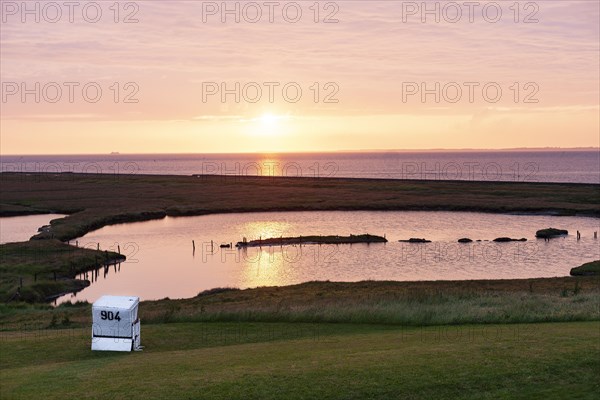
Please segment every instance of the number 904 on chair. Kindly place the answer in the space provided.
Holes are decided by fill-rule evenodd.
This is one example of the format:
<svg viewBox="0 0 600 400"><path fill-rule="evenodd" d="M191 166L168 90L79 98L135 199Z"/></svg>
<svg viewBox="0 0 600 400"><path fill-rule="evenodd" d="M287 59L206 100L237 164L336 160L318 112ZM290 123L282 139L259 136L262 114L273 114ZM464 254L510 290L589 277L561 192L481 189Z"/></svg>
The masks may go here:
<svg viewBox="0 0 600 400"><path fill-rule="evenodd" d="M92 306L92 317L93 321L92 330L92 340L91 349L101 351L124 351L141 350L140 331L140 322L138 315L139 298L128 296L113 296L105 295L98 299Z"/></svg>

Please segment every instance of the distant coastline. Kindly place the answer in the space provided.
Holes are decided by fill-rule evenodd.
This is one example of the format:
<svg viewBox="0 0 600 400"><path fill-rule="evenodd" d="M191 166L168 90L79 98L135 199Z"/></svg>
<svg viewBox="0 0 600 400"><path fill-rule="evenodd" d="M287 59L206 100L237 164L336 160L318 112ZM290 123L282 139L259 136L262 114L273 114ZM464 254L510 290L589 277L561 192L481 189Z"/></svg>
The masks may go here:
<svg viewBox="0 0 600 400"><path fill-rule="evenodd" d="M492 148L463 148L449 149L443 148L421 149L346 149L315 151L293 151L271 152L198 152L158 153L152 152L144 153L142 152L138 153L122 152L118 151L91 153L21 153L17 154L11 153L0 153L0 157L54 156L99 156L108 155L135 156L211 156L268 155L310 155L346 153L366 154L371 153L377 154L378 153L471 153L484 152L488 153L517 152L580 152L595 151L600 152L600 147L571 147L567 148L557 147L517 147L515 148L500 148L496 149Z"/></svg>

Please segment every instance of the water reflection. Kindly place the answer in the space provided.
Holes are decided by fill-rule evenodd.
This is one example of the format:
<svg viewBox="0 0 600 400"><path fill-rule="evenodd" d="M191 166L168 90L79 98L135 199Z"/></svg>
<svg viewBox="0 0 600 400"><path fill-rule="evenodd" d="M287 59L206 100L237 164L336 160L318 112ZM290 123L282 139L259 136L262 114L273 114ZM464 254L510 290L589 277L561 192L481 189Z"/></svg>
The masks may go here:
<svg viewBox="0 0 600 400"><path fill-rule="evenodd" d="M262 220L260 221L250 222L243 224L242 229L246 232L248 232L246 236L248 240L252 240L264 238L271 238L283 236L287 236L290 225L284 221Z"/></svg>
<svg viewBox="0 0 600 400"><path fill-rule="evenodd" d="M115 262L117 263L105 264L93 269L91 269L85 272L80 273L76 275L76 279L84 280L88 280L92 283L97 282L99 279L100 272L102 272L102 278L106 279L112 269L115 274L121 271L121 262Z"/></svg>
<svg viewBox="0 0 600 400"><path fill-rule="evenodd" d="M250 287L294 284L314 280L349 281L367 280L416 280L495 279L566 276L572 267L591 260L600 258L598 240L593 238L593 232L598 230L598 218L530 216L441 212L285 212L212 215L175 218L105 227L80 238L80 242L100 243L101 248L119 248L128 258L119 272L94 277L94 283L72 299L92 301L104 294L134 295L149 299L193 297L202 290L218 287ZM249 240L271 237L328 234L350 235L359 233L387 235L388 243L340 245L309 245L236 248L220 248L221 243L235 243L245 237ZM550 226L568 229L573 235L547 242L534 239L535 230ZM502 236L528 238L527 242L496 243L490 240ZM397 240L423 236L433 242L424 244L401 243ZM472 243L456 243L461 236L473 239ZM578 230L582 232L581 240L577 240L574 234ZM70 301L70 296L59 301Z"/></svg>

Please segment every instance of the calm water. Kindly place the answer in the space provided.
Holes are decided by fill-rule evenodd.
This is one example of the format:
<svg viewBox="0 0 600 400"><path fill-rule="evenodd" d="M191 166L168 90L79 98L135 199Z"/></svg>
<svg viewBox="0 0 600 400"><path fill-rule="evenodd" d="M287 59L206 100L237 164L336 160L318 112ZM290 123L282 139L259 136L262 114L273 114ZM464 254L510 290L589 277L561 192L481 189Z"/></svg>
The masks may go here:
<svg viewBox="0 0 600 400"><path fill-rule="evenodd" d="M192 297L202 290L218 287L237 287L244 288L271 285L288 285L314 280L351 281L366 280L433 280L519 278L565 276L572 267L600 258L599 241L593 239L593 231L599 230L599 219L576 217L528 216L452 212L285 212L212 215L206 216L174 218L104 227L79 239L79 243L95 249L98 242L102 249L120 249L128 258L127 262L100 272L92 285L76 295L63 297L58 301L84 300L93 301L103 294L136 295L143 299L180 298ZM385 235L390 240L387 244L315 245L242 249L220 249L219 244L239 241L245 236L248 240L271 237L317 234L347 234L367 233ZM573 235L547 242L534 239L535 230L551 226L568 229ZM500 236L525 237L528 242L498 243L483 241L459 245L456 240L462 237L490 240ZM411 237L423 237L434 241L428 244L409 244L396 241ZM582 231L582 239L578 242L575 237L576 230ZM197 249L192 251L192 239Z"/></svg>
<svg viewBox="0 0 600 400"><path fill-rule="evenodd" d="M48 224L51 220L61 218L65 216L60 214L45 214L41 215L22 216L12 217L4 217L0 218L0 244L14 242L27 241L33 236L38 233L38 228Z"/></svg>
<svg viewBox="0 0 600 400"><path fill-rule="evenodd" d="M251 155L159 155L51 156L0 156L1 171L42 172L70 172L141 174L173 174L177 175L210 174L321 177L340 177L451 180L600 183L600 156L598 151L508 151L468 152L462 151L426 152L319 153L315 154Z"/></svg>

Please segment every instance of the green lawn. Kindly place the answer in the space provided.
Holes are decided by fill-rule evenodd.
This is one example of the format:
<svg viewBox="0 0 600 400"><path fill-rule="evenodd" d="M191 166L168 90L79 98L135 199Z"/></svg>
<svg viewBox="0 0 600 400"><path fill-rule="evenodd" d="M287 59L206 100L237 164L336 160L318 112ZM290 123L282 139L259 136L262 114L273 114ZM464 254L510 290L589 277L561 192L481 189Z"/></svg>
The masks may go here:
<svg viewBox="0 0 600 400"><path fill-rule="evenodd" d="M203 398L242 399L394 399L540 398L549 399L596 398L600 385L600 321L519 325L471 325L427 328L392 326L336 324L200 323L142 325L142 344L146 346L142 353L102 353L89 351L90 340L87 330L48 330L28 333L4 332L0 333L1 399L41 399L198 399Z"/></svg>

